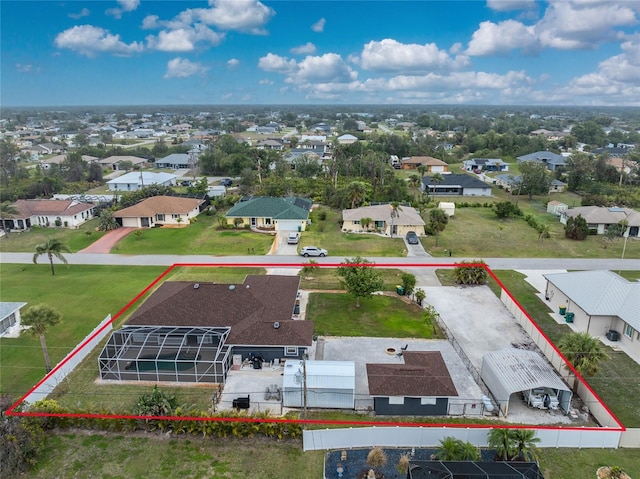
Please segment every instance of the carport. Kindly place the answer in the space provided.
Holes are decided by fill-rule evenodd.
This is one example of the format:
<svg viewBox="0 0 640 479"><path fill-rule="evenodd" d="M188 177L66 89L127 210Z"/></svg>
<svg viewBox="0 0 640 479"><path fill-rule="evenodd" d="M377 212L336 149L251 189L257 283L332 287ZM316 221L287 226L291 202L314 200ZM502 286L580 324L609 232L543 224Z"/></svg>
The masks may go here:
<svg viewBox="0 0 640 479"><path fill-rule="evenodd" d="M481 377L491 392L499 407L502 414L507 417L510 396L515 393L538 388L549 388L556 392L560 407L565 413L569 412L571 402L572 392L557 374L553 368L538 352L522 349L508 348L484 354L481 372Z"/></svg>

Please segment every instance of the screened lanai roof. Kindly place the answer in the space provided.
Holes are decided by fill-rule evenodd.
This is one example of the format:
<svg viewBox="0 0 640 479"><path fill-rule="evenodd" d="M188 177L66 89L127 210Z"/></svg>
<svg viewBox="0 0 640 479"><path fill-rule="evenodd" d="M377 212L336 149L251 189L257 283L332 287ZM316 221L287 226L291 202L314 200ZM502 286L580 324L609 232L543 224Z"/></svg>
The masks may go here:
<svg viewBox="0 0 640 479"><path fill-rule="evenodd" d="M507 392L511 393L542 387L570 391L569 387L564 383L553 368L538 352L514 348L508 348L487 353L483 356L482 373L484 379L486 369L491 369Z"/></svg>
<svg viewBox="0 0 640 479"><path fill-rule="evenodd" d="M533 479L544 479L543 475L540 471L538 465L534 462L501 462L457 461L411 461L409 468L409 479L430 479L434 478L445 479Z"/></svg>

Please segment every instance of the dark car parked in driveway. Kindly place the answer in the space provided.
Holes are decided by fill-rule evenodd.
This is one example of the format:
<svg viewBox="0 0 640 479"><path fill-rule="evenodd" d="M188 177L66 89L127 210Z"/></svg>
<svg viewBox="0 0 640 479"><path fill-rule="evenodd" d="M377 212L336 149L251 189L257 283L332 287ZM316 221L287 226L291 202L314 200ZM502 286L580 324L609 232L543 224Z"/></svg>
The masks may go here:
<svg viewBox="0 0 640 479"><path fill-rule="evenodd" d="M220 183L223 186L227 187L231 186L233 182L232 181L230 178L223 178Z"/></svg>
<svg viewBox="0 0 640 479"><path fill-rule="evenodd" d="M415 245L419 244L419 239L415 231L408 231L406 235L406 239L408 244Z"/></svg>

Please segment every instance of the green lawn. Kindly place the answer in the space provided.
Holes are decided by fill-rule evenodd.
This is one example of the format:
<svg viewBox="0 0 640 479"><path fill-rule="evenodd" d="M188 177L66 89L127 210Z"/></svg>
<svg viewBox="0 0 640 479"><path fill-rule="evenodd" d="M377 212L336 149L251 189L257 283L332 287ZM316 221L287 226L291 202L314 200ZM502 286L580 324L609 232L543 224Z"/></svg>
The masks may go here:
<svg viewBox="0 0 640 479"><path fill-rule="evenodd" d="M204 254L220 256L253 254L258 255L265 255L271 248L274 238L268 234L255 233L247 230L220 230L216 221L212 216L200 215L197 222L183 228L156 228L140 230L125 237L112 249L111 253L128 254L188 254L193 255Z"/></svg>
<svg viewBox="0 0 640 479"><path fill-rule="evenodd" d="M114 315L159 275L165 268L161 267L91 266L86 265L60 266L56 269L56 275L52 277L48 264L31 265L1 264L0 286L1 301L26 302L30 305L45 303L57 309L63 314L62 322L45 333L52 363L56 364L70 351L101 321L109 314ZM13 339L6 338L0 339L0 392L16 396L25 393L46 373L39 340L24 333L19 338Z"/></svg>
<svg viewBox="0 0 640 479"><path fill-rule="evenodd" d="M76 432L52 434L48 437L45 451L33 470L27 476L34 479L74 478L78 479L100 477L106 479L124 478L143 479L151 477L176 478L180 479L214 477L229 479L243 479L249 477L258 477L266 479L278 479L282 477L301 478L323 478L324 451L302 452L300 441L287 440L278 441L257 437L245 439L225 438L179 438L150 434L144 436L106 435ZM618 465L633 478L640 476L640 449L579 449L551 448L540 450L540 467L546 479L578 479L593 478L598 467L605 465Z"/></svg>
<svg viewBox="0 0 640 479"><path fill-rule="evenodd" d="M451 250L455 257L527 257L536 258L540 257L597 258L622 258L623 242L621 238L604 248L601 236L589 236L583 241L568 240L564 236L564 227L555 217L542 212L542 203L536 202L531 204L526 200L520 199L519 205L526 213L533 214L539 223L549 225L551 238L540 241L539 234L520 217L503 220L498 219L491 208L479 207L456 208L455 216L451 218L446 228L440 235L437 248L433 235L421 240L426 250L434 256L444 256L446 250ZM628 240L624 258L640 258L640 241ZM477 198L463 201L486 203L494 200Z"/></svg>
<svg viewBox="0 0 640 479"><path fill-rule="evenodd" d="M415 304L405 302L398 297L377 295L371 298L361 299L361 307L356 309L354 297L348 294L311 293L307 310L307 319L315 321L315 334L330 336L362 336L377 337L422 338L443 337L439 331L422 319L422 309Z"/></svg>
<svg viewBox="0 0 640 479"><path fill-rule="evenodd" d="M365 234L343 233L340 228L341 212L323 207L312 213L311 217L312 223L301 236L299 247L312 245L327 249L330 256L351 257L358 255L365 257L376 256L384 257L395 256L406 256L407 253L403 239L399 237L393 238L383 237L372 234ZM326 212L326 220L320 220L320 211Z"/></svg>
<svg viewBox="0 0 640 479"><path fill-rule="evenodd" d="M333 267L318 267L311 275L307 277L303 275L301 279L301 288L308 290L344 290L341 279L337 274L337 269ZM396 290L397 285L401 284L401 276L403 273L401 270L392 268L379 268L383 279L383 291L388 291L392 292ZM305 260L303 264L309 262Z"/></svg>
<svg viewBox="0 0 640 479"><path fill-rule="evenodd" d="M0 239L0 251L7 252L35 252L36 245L44 243L53 238L57 238L70 249L74 253L87 247L106 233L94 230L98 227L98 219L93 219L82 225L78 229L58 228L33 227L30 231L18 233L12 233ZM45 260L42 257L40 261Z"/></svg>
<svg viewBox="0 0 640 479"><path fill-rule="evenodd" d="M193 479L210 478L241 479L257 477L264 479L278 479L283 477L300 478L322 478L324 451L303 452L300 441L289 440L279 441L257 437L246 439L222 438L204 439L198 438L170 438L154 435L150 437L72 433L50 435L44 455L27 477L35 479L73 478L78 479L99 477L105 479L128 478L136 479L159 478Z"/></svg>

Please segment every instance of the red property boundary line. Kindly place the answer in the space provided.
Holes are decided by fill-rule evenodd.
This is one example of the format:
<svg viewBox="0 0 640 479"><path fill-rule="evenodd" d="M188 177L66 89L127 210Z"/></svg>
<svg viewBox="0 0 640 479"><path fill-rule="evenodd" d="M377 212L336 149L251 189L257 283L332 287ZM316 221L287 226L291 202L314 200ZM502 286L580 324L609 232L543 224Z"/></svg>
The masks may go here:
<svg viewBox="0 0 640 479"><path fill-rule="evenodd" d="M125 419L158 420L224 422L259 423L293 423L298 424L393 427L439 427L476 429L487 428L561 430L604 431L601 427L548 426L540 425L507 425L467 424L399 422L362 421L296 419L270 418L159 416L117 415L102 414L26 412L15 411L31 393L63 366L99 334L108 327L151 289L176 268L193 267L202 268L221 267L302 268L310 263L294 263L290 264L276 263L229 263L209 264L175 263L169 267L128 303L100 329L83 341L73 354L68 356L25 394L4 413L9 416L28 417L51 417L101 419ZM625 432L626 428L571 364L566 359L555 345L485 263L444 264L436 263L420 263L410 264L400 263L378 264L374 263L358 264L351 263L347 266L366 266L384 268L416 268L430 267L437 268L470 267L482 267L509 297L535 328L547 341L563 361L565 365L589 391L619 426L618 428L606 428L606 431L617 432ZM316 263L313 267L328 268L344 267L345 263Z"/></svg>

